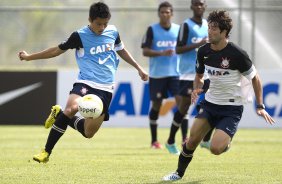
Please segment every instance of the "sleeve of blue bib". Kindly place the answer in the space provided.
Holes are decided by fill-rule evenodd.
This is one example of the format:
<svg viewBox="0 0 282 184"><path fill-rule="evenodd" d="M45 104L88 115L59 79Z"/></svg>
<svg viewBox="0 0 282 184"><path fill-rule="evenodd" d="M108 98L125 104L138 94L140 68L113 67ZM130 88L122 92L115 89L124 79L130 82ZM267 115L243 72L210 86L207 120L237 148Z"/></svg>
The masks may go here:
<svg viewBox="0 0 282 184"><path fill-rule="evenodd" d="M58 46L61 50L76 49L83 48L83 46L79 35L78 32L77 33L76 31L72 33L69 38L58 45Z"/></svg>

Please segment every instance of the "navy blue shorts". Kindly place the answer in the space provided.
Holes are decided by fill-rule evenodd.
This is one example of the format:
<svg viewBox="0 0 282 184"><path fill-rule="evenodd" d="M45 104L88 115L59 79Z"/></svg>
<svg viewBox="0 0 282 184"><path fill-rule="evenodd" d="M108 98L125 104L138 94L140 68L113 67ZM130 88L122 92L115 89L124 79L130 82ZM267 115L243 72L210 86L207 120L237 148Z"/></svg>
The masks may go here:
<svg viewBox="0 0 282 184"><path fill-rule="evenodd" d="M190 96L193 90L193 81L191 80L192 81L188 80L180 80L179 89L178 94L181 96ZM210 83L209 79L205 79L207 80L204 80L203 91L204 89L203 93L205 93L209 88L209 83Z"/></svg>
<svg viewBox="0 0 282 184"><path fill-rule="evenodd" d="M153 78L149 78L149 82L150 98L152 101L159 100L166 98L167 98L171 95L174 96L177 94L179 86L179 77L168 77L164 78L157 78L159 79Z"/></svg>
<svg viewBox="0 0 282 184"><path fill-rule="evenodd" d="M217 105L209 102L205 100L203 100L200 104L200 108L198 113L195 118L203 118L207 119L212 128L220 129L226 133L232 138L235 134L237 130L239 122L242 116L243 110L243 105L239 106L227 105Z"/></svg>
<svg viewBox="0 0 282 184"><path fill-rule="evenodd" d="M112 93L105 91L93 88L85 84L81 83L74 83L73 88L70 92L70 94L76 94L80 96L84 96L88 94L94 94L96 95L102 100L103 104L103 110L102 114L106 114L105 115L104 121L108 121L109 119L109 108L112 98Z"/></svg>

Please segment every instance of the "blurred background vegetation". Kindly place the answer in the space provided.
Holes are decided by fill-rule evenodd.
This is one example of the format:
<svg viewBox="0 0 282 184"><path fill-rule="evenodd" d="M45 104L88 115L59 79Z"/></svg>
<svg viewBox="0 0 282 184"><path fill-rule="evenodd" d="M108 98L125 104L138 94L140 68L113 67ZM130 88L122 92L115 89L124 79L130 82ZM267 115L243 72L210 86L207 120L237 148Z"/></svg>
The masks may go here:
<svg viewBox="0 0 282 184"><path fill-rule="evenodd" d="M88 0L12 0L0 0L0 70L55 70L59 68L67 69L76 68L76 64L73 49L60 56L52 59L26 63L21 63L17 57L18 51L25 50L28 52L36 52L58 44L67 39L70 34L81 27L88 24L88 11L90 4L98 1ZM232 31L230 40L240 45L247 51L257 67L257 68L272 69L282 68L281 56L282 46L281 47L282 38L280 35L282 31L282 0L207 0L208 6L205 15L206 18L208 13L215 9L224 9L229 10L234 22L234 26ZM125 45L139 63L148 68L148 59L142 56L141 48L140 47L142 38L148 26L153 23L158 22L157 8L161 0L103 0L109 6L112 12L112 18L109 24L114 24L118 29ZM190 7L190 0L170 0L174 7L174 13L173 22L180 24L187 18L193 16ZM120 67L129 67L122 61Z"/></svg>

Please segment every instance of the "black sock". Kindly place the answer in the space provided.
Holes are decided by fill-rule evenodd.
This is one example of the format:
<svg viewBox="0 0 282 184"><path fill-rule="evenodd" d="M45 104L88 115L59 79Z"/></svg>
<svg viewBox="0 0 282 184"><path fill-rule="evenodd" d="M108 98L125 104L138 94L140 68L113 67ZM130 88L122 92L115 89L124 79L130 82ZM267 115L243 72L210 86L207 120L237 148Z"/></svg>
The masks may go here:
<svg viewBox="0 0 282 184"><path fill-rule="evenodd" d="M85 138L87 138L85 134L84 127L85 119L82 117L75 116L69 121L68 125L70 126L74 129L81 133Z"/></svg>
<svg viewBox="0 0 282 184"><path fill-rule="evenodd" d="M157 126L158 128L157 120L159 115L159 111L157 111L152 108L151 109L149 113L149 121L150 125L151 137L151 143L153 143L153 142L157 141Z"/></svg>
<svg viewBox="0 0 282 184"><path fill-rule="evenodd" d="M171 125L170 132L168 140L168 142L166 143L170 144L174 144L175 142L175 137L176 133L181 125L181 123L183 119L184 115L183 115L178 111L176 111L174 115L173 121Z"/></svg>
<svg viewBox="0 0 282 184"><path fill-rule="evenodd" d="M205 136L203 139L203 141L208 142L210 140L213 130L212 128Z"/></svg>
<svg viewBox="0 0 282 184"><path fill-rule="evenodd" d="M182 139L183 142L186 140L188 132L189 122L187 118L185 117L182 121L181 125Z"/></svg>
<svg viewBox="0 0 282 184"><path fill-rule="evenodd" d="M48 137L45 147L45 151L51 154L52 150L62 135L63 135L67 128L68 122L71 120L63 113L61 113L57 118L54 124L53 124Z"/></svg>
<svg viewBox="0 0 282 184"><path fill-rule="evenodd" d="M184 144L183 147L183 149L180 155L179 154L178 167L176 171L180 177L183 177L186 169L191 161L193 157L193 154L195 150L189 150L186 148L186 144Z"/></svg>
<svg viewBox="0 0 282 184"><path fill-rule="evenodd" d="M155 142L156 140L157 142L157 127L158 127L157 123L153 124L150 120L150 124L151 138L151 143Z"/></svg>

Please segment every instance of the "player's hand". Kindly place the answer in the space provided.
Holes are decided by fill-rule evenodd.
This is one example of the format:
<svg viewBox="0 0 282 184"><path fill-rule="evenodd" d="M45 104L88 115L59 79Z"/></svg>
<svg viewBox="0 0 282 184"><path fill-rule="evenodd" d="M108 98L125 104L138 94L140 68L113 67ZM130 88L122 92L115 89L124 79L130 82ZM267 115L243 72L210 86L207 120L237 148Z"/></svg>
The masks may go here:
<svg viewBox="0 0 282 184"><path fill-rule="evenodd" d="M264 110L266 109L257 109L256 111L258 115L263 117L266 121L267 123L271 124L271 125L275 123L275 120Z"/></svg>
<svg viewBox="0 0 282 184"><path fill-rule="evenodd" d="M208 37L203 38L200 42L200 45L204 45L204 44L208 43Z"/></svg>
<svg viewBox="0 0 282 184"><path fill-rule="evenodd" d="M142 69L138 71L139 75L143 81L147 81L148 79L148 73L146 72Z"/></svg>
<svg viewBox="0 0 282 184"><path fill-rule="evenodd" d="M203 89L194 89L192 92L191 96L191 100L192 104L196 104L197 101L199 97L199 93L200 95L203 91Z"/></svg>
<svg viewBox="0 0 282 184"><path fill-rule="evenodd" d="M22 60L29 60L27 59L29 55L26 51L25 51L20 51L18 54L19 59Z"/></svg>
<svg viewBox="0 0 282 184"><path fill-rule="evenodd" d="M162 56L169 56L173 55L175 51L173 49L169 49L167 50L163 50L162 52Z"/></svg>

